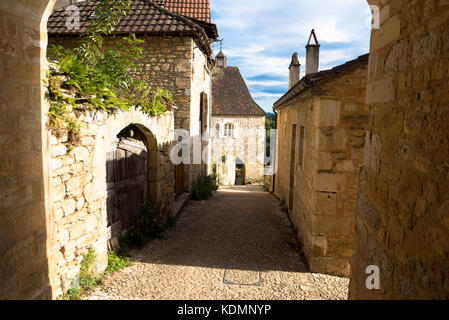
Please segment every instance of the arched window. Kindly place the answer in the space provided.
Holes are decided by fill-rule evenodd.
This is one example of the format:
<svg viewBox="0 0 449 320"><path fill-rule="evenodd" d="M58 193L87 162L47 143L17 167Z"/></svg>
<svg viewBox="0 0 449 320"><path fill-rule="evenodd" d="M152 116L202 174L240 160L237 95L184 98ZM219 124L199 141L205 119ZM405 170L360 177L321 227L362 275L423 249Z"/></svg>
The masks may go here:
<svg viewBox="0 0 449 320"><path fill-rule="evenodd" d="M234 125L230 123L226 123L228 124L225 124L224 129L224 136L227 137L233 137L234 135Z"/></svg>

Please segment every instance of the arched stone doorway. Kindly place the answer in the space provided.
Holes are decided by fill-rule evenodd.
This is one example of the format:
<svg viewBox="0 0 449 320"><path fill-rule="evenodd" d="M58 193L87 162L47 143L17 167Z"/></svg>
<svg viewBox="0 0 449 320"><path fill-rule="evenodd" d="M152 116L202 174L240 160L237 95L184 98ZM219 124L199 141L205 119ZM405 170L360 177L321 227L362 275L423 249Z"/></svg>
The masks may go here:
<svg viewBox="0 0 449 320"><path fill-rule="evenodd" d="M235 185L245 185L246 181L246 168L244 163L241 159L237 157L235 163Z"/></svg>
<svg viewBox="0 0 449 320"><path fill-rule="evenodd" d="M157 161L157 156L149 157L151 151L156 152L158 150L151 150L152 144L148 141L156 138L151 134L148 138L136 125L131 124L120 132L112 143L106 158L107 206L107 225L111 232L110 233L111 238L108 243L109 250L117 250L119 246L118 242L124 234L132 225L136 218L140 215L141 207L149 203L150 198L149 195L150 177L156 175L157 162L150 165L151 161Z"/></svg>

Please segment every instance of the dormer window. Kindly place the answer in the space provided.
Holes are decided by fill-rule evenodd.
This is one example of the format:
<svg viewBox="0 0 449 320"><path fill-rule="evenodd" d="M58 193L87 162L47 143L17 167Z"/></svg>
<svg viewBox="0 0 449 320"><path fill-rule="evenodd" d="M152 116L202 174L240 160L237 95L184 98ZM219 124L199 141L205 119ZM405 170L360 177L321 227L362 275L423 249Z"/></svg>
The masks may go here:
<svg viewBox="0 0 449 320"><path fill-rule="evenodd" d="M226 123L228 124L225 124L224 129L224 137L234 137L234 125L230 123Z"/></svg>

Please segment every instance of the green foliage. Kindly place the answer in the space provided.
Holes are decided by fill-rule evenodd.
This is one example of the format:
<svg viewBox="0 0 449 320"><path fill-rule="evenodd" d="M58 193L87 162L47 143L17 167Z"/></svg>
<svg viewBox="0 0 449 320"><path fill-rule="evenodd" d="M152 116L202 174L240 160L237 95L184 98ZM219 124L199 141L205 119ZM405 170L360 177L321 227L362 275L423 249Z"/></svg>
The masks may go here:
<svg viewBox="0 0 449 320"><path fill-rule="evenodd" d="M87 290L93 289L96 285L102 283L103 279L101 275L94 275L91 271L93 264L96 259L96 254L94 248L89 248L87 253L83 257L80 268L79 277L79 285L75 286L67 291L68 292L62 295L57 299L64 300L79 300L82 294Z"/></svg>
<svg viewBox="0 0 449 320"><path fill-rule="evenodd" d="M280 207L282 212L287 213L288 213L289 210L287 205L286 202L285 198L283 198L280 202Z"/></svg>
<svg viewBox="0 0 449 320"><path fill-rule="evenodd" d="M218 185L217 187L216 180L211 176L206 176L200 175L192 184L192 200L197 201L199 201L207 199L213 196L213 192L218 190Z"/></svg>
<svg viewBox="0 0 449 320"><path fill-rule="evenodd" d="M80 300L82 292L82 290L78 288L73 288L71 289L70 289L64 294L58 297L57 300Z"/></svg>
<svg viewBox="0 0 449 320"><path fill-rule="evenodd" d="M102 110L112 113L118 110L127 111L136 108L146 114L153 116L163 113L166 109L166 105L173 102L172 97L168 91L157 88L154 93L145 80L137 78L135 74L142 74L141 63L143 51L141 46L144 42L132 34L128 37L117 39L118 50L108 49L103 49L103 35L110 35L121 16L126 14L129 10L130 0L105 0L100 2L93 17L91 18L87 32L82 36L80 46L74 49L65 49L60 46L53 46L49 49L48 54L50 60L56 60L56 69L49 74L48 87L48 94L52 104L49 113L49 126L55 134L66 133L76 137L79 132L79 127L74 118L62 105L71 105L74 109L79 105L86 105L93 111Z"/></svg>
<svg viewBox="0 0 449 320"><path fill-rule="evenodd" d="M86 255L84 255L81 265L79 276L79 285L82 290L92 289L96 285L102 282L102 277L98 275L91 273L91 269L94 262L96 258L96 254L94 248L89 248L89 249Z"/></svg>
<svg viewBox="0 0 449 320"><path fill-rule="evenodd" d="M66 104L60 101L55 101L50 107L48 112L49 126L56 137L60 137L66 134L70 143L74 144L78 142L78 137L80 130L80 126L75 116L72 115L69 111ZM68 149L68 153L72 150Z"/></svg>
<svg viewBox="0 0 449 320"><path fill-rule="evenodd" d="M108 265L105 271L105 275L114 272L119 271L126 267L130 266L130 261L129 257L122 256L114 252L110 252L108 255Z"/></svg>

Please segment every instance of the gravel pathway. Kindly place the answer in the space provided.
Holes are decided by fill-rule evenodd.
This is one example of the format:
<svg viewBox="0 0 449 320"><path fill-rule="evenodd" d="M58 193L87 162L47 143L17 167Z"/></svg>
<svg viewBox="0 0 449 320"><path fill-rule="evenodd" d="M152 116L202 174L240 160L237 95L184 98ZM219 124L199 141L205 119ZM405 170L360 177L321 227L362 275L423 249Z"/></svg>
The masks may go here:
<svg viewBox="0 0 449 320"><path fill-rule="evenodd" d="M309 273L303 259L298 253L298 245L294 231L286 215L279 210L278 200L258 186L243 186L241 187L222 187L211 200L199 202L189 201L182 211L177 225L164 234L164 239L154 241L133 254L133 265L113 275L86 298L93 300L127 300L131 299L160 300L183 299L188 300L233 299L286 299L347 299L349 279Z"/></svg>

